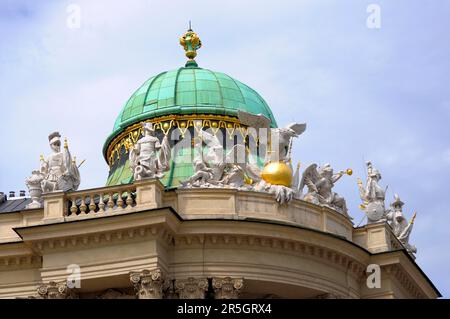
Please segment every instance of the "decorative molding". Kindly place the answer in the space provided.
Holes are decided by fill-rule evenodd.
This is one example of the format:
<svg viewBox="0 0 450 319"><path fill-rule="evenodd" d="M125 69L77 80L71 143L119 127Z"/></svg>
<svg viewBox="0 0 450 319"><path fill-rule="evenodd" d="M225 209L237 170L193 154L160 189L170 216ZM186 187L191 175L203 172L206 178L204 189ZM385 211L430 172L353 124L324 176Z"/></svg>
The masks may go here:
<svg viewBox="0 0 450 319"><path fill-rule="evenodd" d="M0 269L3 268L10 268L14 267L21 268L32 268L41 267L42 263L42 258L41 256L29 255L24 255L20 256L13 256L9 257L5 256L0 258Z"/></svg>
<svg viewBox="0 0 450 319"><path fill-rule="evenodd" d="M280 250L289 251L294 254L300 254L310 258L321 259L333 264L346 270L358 280L362 280L366 269L366 265L346 255L334 250L324 247L314 245L308 243L279 238L273 238L261 236L253 236L226 234L202 235L190 235L174 236L174 246L208 245L231 245L235 244L241 246L247 246Z"/></svg>
<svg viewBox="0 0 450 319"><path fill-rule="evenodd" d="M216 278L218 277L212 279L212 283L215 294L215 299L238 299L240 292L244 285L244 281L243 278L232 278L228 277L224 278Z"/></svg>
<svg viewBox="0 0 450 319"><path fill-rule="evenodd" d="M175 280L175 292L178 293L180 299L205 299L205 295L208 289L208 282L207 278L196 278L190 277L186 279L179 279Z"/></svg>
<svg viewBox="0 0 450 319"><path fill-rule="evenodd" d="M151 271L145 270L138 272L130 272L130 280L133 285L139 300L140 299L163 299L163 291L169 287L167 287L169 282L165 280L165 276L159 267Z"/></svg>
<svg viewBox="0 0 450 319"><path fill-rule="evenodd" d="M173 234L163 225L156 225L149 227L149 226L126 229L116 230L94 234L85 234L75 235L70 237L46 239L33 242L32 246L34 250L42 253L45 250L57 250L71 248L86 248L86 246L93 245L97 246L99 245L128 240L133 240L140 237L143 238L148 236L160 239L168 245L172 244ZM1 259L0 261L0 267L1 265Z"/></svg>

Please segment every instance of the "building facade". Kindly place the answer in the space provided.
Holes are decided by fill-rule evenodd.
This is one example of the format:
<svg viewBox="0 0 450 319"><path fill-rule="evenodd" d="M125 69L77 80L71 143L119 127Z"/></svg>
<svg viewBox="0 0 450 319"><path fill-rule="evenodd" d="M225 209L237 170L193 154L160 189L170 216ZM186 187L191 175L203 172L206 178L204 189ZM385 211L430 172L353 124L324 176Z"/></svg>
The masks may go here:
<svg viewBox="0 0 450 319"><path fill-rule="evenodd" d="M103 152L110 169L106 187L78 191L80 172L66 142L61 153L59 134L52 133L48 139L54 153L47 159L41 158L41 167L26 181L31 197L0 196L0 298L38 298L51 299L84 298L117 299L125 298L166 299L305 298L309 299L412 298L438 298L441 294L414 261L416 249L408 243L414 219L408 223L401 212L402 203L398 197L389 210L384 207L384 194L378 184L380 174L368 162L368 179L364 187L360 182L361 207L368 216L368 224L355 228L344 199L332 191L335 182L345 175L352 175L351 170L334 173L330 166L311 165L301 174L291 166L292 139L305 131L307 125L295 123L280 129L268 105L258 93L244 84L222 73L200 68L194 59L201 43L196 33L189 29L179 40L189 60L184 67L152 76L133 94L120 112L111 134L106 140ZM252 148L251 126L257 128L253 156L249 155ZM261 129L266 129L270 142L265 145ZM235 159L242 148L244 162Z"/></svg>

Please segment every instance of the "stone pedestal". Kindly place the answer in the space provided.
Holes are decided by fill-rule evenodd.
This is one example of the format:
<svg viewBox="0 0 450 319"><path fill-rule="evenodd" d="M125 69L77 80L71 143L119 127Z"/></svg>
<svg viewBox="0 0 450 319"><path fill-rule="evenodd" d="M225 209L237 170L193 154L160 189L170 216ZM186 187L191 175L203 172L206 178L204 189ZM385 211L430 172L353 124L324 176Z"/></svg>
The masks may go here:
<svg viewBox="0 0 450 319"><path fill-rule="evenodd" d="M353 233L353 241L360 246L368 250L373 253L376 253L390 251L396 249L400 249L402 246L398 240L393 233L389 225L385 222L380 222L376 223L368 224L362 227L355 229Z"/></svg>
<svg viewBox="0 0 450 319"><path fill-rule="evenodd" d="M136 187L136 205L142 208L148 209L152 209L162 207L162 202L164 190L164 185L157 179L144 179L133 182Z"/></svg>

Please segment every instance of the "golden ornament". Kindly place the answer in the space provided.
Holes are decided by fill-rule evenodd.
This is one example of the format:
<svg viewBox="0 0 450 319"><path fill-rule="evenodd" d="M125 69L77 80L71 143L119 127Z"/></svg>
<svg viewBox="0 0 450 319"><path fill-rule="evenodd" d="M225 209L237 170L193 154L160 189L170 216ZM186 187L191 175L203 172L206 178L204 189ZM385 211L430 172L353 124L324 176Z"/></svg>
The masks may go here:
<svg viewBox="0 0 450 319"><path fill-rule="evenodd" d="M291 186L293 177L292 176L293 172L290 166L283 162L271 162L266 164L261 174L262 179L266 182L275 185L280 185L284 186L289 187Z"/></svg>

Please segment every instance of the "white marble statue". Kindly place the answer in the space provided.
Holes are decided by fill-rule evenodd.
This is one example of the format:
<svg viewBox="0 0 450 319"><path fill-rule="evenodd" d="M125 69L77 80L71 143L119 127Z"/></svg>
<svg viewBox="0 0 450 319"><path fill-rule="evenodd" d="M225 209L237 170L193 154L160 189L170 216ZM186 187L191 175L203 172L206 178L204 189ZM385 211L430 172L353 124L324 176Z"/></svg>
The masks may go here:
<svg viewBox="0 0 450 319"><path fill-rule="evenodd" d="M80 174L75 161L72 157L66 140L64 144L64 150L61 152L61 136L58 131L50 134L48 138L50 147L53 152L46 160L41 154L41 162L39 170L33 170L31 175L25 182L29 190L30 195L32 199L32 203L28 204L26 208L40 208L42 204L42 194L47 192L62 191L72 191L77 190L80 184Z"/></svg>
<svg viewBox="0 0 450 319"><path fill-rule="evenodd" d="M242 111L238 111L238 117L241 123L256 130L263 128L268 130L271 150L267 154L265 162L274 161L281 161L286 163L290 163L291 159L292 146L293 138L295 138L302 134L306 129L306 123L292 123L283 128L270 128L270 119L261 114L256 115Z"/></svg>
<svg viewBox="0 0 450 319"><path fill-rule="evenodd" d="M294 123L290 124L284 128L270 128L270 119L261 114L256 115L238 110L238 116L240 123L254 129L260 134L265 132L259 129L266 129L269 144L267 148L267 152L265 156L264 166L271 162L279 162L288 165L292 171L291 158L293 139L302 134L306 129L306 123ZM274 194L277 200L281 204L288 203L295 196L298 183L298 170L293 174L294 186L277 185L261 179L262 170L257 166L255 162L251 162L246 165L245 172L252 180L256 182L253 186L253 190Z"/></svg>
<svg viewBox="0 0 450 319"><path fill-rule="evenodd" d="M201 186L208 185L213 179L213 169L207 166L204 161L200 159L196 159L193 163L194 167L194 174L186 181L182 182L182 185L185 186L199 187Z"/></svg>
<svg viewBox="0 0 450 319"><path fill-rule="evenodd" d="M345 174L352 175L352 170L342 171L335 174L330 164L327 164L322 167L318 168L317 164L311 164L304 172L299 186L298 193L301 194L305 186L307 187L308 191L303 197L304 200L320 205L328 206L338 211L348 217L349 217L345 199L333 191L333 188L336 182Z"/></svg>
<svg viewBox="0 0 450 319"><path fill-rule="evenodd" d="M242 151L243 145L237 144L229 151L225 153L223 145L215 135L202 130L200 130L197 137L193 140L195 141L194 147L197 152L193 162L194 168L194 174L188 179L180 184L184 187L227 187L240 188L244 187L245 181L245 164L240 164L232 158L236 152ZM206 147L202 146L206 143Z"/></svg>
<svg viewBox="0 0 450 319"><path fill-rule="evenodd" d="M46 160L41 158L41 166L40 171L44 177L41 183L43 192L51 192L59 190L66 191L72 191L77 190L80 184L80 176L78 168L70 153L66 139L64 146L64 152L61 151L61 136L58 131L49 135L49 143L53 152Z"/></svg>
<svg viewBox="0 0 450 319"><path fill-rule="evenodd" d="M381 175L379 171L373 168L372 164L370 161L366 163L367 167L367 180L364 188L361 180L358 180L358 185L360 193L360 197L363 203L360 207L365 213L368 219L368 223L373 223L386 220L385 195L386 189L381 188L378 183L381 179Z"/></svg>
<svg viewBox="0 0 450 319"><path fill-rule="evenodd" d="M291 161L292 145L294 137L295 138L302 134L306 129L306 123L301 124L297 123L292 123L284 128L275 128L271 129L271 144L272 152L269 153L268 161L281 161L286 163L290 163ZM275 151L278 150L278 152Z"/></svg>
<svg viewBox="0 0 450 319"><path fill-rule="evenodd" d="M393 231L395 235L404 246L408 252L413 253L417 252L416 246L409 244L409 238L412 231L413 226L416 215L415 212L410 222L407 221L402 211L403 203L396 193L394 197L394 202L391 203L390 208L387 212L386 218Z"/></svg>
<svg viewBox="0 0 450 319"><path fill-rule="evenodd" d="M161 144L155 133L152 123L144 123L142 128L144 136L136 142L137 143L131 148L129 157L130 167L133 172L134 180L140 180L144 178L162 178L165 172L169 170L170 166L171 152L169 141L167 136L164 137Z"/></svg>

